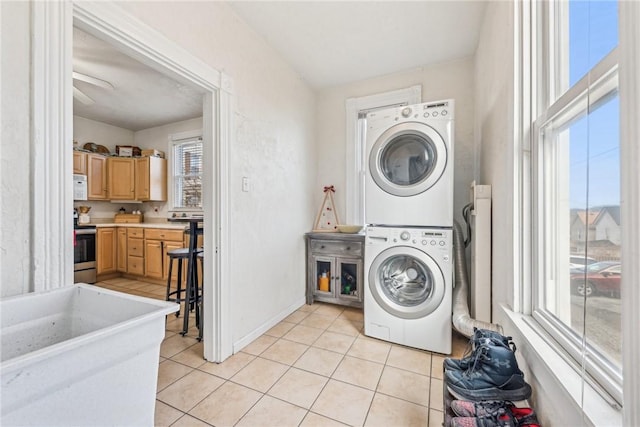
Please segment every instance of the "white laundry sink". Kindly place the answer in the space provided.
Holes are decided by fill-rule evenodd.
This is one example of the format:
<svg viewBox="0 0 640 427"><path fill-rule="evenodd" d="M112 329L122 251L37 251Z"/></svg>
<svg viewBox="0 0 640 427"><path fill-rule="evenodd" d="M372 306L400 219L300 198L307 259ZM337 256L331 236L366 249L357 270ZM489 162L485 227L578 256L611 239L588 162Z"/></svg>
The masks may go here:
<svg viewBox="0 0 640 427"><path fill-rule="evenodd" d="M75 285L44 292L26 294L0 300L1 332L1 350L0 375L2 383L0 425L58 425L73 426L126 425L153 426L160 344L165 335L165 315L177 311L178 304L124 294L85 284Z"/></svg>

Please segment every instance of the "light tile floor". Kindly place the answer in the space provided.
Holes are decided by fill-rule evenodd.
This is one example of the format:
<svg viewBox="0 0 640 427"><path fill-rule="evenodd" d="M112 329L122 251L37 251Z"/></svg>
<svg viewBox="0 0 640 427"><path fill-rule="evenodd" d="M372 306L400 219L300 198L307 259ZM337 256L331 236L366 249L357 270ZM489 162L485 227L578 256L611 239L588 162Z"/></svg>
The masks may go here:
<svg viewBox="0 0 640 427"><path fill-rule="evenodd" d="M203 345L195 339L197 332L193 321L186 337L178 333L182 328L182 317L168 316L165 338L161 346L155 419L156 426L345 426L439 426L443 425L442 372L443 355L418 350L366 337L363 333L363 310L321 303L302 307L221 364L209 363L203 359ZM166 287L122 278L96 283L102 287L151 298L164 299ZM454 333L453 356L462 356L467 339Z"/></svg>

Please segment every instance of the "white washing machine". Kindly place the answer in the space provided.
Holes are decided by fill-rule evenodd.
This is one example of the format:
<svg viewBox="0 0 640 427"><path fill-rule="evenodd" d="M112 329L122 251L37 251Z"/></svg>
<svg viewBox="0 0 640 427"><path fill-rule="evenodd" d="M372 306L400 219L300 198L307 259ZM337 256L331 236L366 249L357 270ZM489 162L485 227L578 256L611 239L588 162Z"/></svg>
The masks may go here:
<svg viewBox="0 0 640 427"><path fill-rule="evenodd" d="M365 335L387 341L421 349L446 354L451 354L453 264L452 259L453 231L449 229L424 228L367 227L365 241L365 275L367 283L364 302Z"/></svg>
<svg viewBox="0 0 640 427"><path fill-rule="evenodd" d="M454 100L445 100L377 111L367 114L365 174L365 223L377 225L453 227L453 191L454 177L453 144Z"/></svg>

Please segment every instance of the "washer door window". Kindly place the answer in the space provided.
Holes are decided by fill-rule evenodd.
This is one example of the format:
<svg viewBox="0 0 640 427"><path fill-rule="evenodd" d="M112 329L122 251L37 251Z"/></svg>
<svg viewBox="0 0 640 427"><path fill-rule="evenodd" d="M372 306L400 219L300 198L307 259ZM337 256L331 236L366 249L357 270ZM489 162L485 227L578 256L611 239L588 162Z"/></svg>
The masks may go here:
<svg viewBox="0 0 640 427"><path fill-rule="evenodd" d="M400 318L409 319L423 318L438 308L442 302L445 292L445 282L442 272L434 260L426 254L414 248L401 246L387 249L378 255L374 260L369 271L369 290L379 305L386 311Z"/></svg>
<svg viewBox="0 0 640 427"><path fill-rule="evenodd" d="M379 137L372 148L369 160L369 167L372 178L381 189L390 194L403 197L412 196L422 193L434 185L440 178L445 168L447 160L447 151L445 142L439 134L431 127L421 123L409 122L396 125L388 129Z"/></svg>

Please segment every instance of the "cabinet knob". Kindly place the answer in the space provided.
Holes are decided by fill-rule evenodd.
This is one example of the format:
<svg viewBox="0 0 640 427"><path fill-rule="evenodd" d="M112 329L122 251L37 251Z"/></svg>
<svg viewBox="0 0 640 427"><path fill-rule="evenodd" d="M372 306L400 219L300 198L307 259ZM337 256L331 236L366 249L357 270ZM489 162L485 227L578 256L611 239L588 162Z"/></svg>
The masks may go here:
<svg viewBox="0 0 640 427"><path fill-rule="evenodd" d="M346 249L347 251L351 250L351 248L349 245Z"/></svg>
<svg viewBox="0 0 640 427"><path fill-rule="evenodd" d="M323 245L321 245L320 248L323 249L326 247Z"/></svg>

